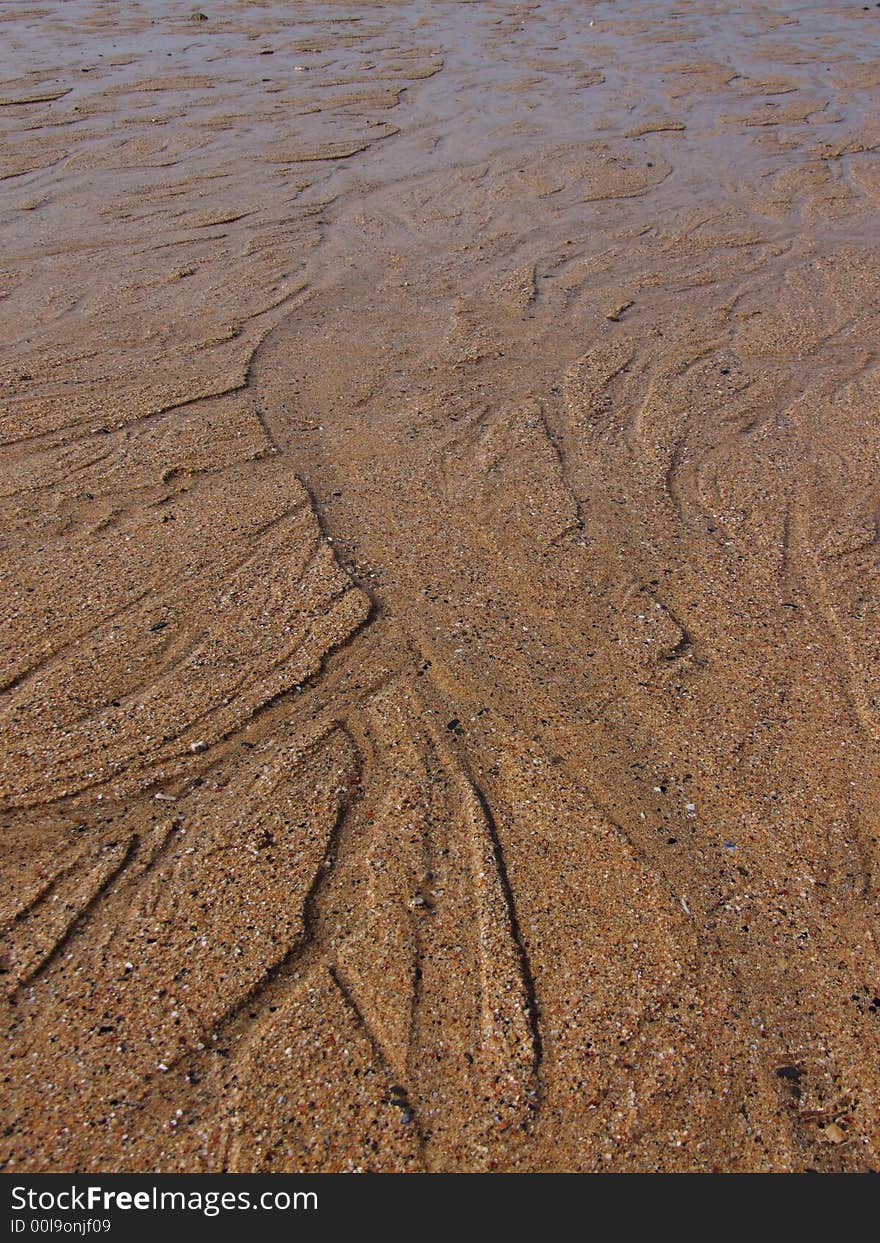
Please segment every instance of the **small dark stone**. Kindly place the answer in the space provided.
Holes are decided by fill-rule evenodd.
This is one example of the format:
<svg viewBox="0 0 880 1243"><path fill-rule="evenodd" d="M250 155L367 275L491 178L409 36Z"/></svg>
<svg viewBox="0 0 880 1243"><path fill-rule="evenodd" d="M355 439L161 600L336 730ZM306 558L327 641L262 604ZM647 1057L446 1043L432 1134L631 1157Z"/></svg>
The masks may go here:
<svg viewBox="0 0 880 1243"><path fill-rule="evenodd" d="M149 628L151 632L157 632L163 630L169 623L165 620L161 620L151 625Z"/></svg>
<svg viewBox="0 0 880 1243"><path fill-rule="evenodd" d="M454 718L447 722L446 729L453 732L460 732L460 721L458 718Z"/></svg>
<svg viewBox="0 0 880 1243"><path fill-rule="evenodd" d="M776 1068L776 1075L780 1078L791 1082L798 1083L803 1075L803 1070L797 1066L791 1065L786 1065Z"/></svg>

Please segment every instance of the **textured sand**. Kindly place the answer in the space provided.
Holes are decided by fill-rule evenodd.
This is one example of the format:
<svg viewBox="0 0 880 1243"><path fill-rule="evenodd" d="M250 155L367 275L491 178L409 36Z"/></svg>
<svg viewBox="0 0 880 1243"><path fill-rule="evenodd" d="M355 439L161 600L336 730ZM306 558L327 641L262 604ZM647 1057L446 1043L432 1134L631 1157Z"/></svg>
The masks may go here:
<svg viewBox="0 0 880 1243"><path fill-rule="evenodd" d="M693 0L355 3L210 0L200 12L165 0L14 2L0 16L0 337L2 936L4 1118L0 1157L6 1170L880 1170L880 973L877 956L880 697L880 366L878 361L880 6Z"/></svg>

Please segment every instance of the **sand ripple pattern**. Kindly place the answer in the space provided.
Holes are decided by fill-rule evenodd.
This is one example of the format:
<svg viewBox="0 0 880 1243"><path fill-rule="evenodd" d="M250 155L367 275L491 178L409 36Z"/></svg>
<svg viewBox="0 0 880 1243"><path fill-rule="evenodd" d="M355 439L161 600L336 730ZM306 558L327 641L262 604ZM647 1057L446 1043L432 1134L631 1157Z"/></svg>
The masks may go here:
<svg viewBox="0 0 880 1243"><path fill-rule="evenodd" d="M878 1170L878 825L880 814L880 430L876 227L880 10L859 5L572 2L211 2L203 17L159 0L130 5L71 0L62 6L15 4L0 14L0 497L0 786L5 882L0 897L5 1170Z"/></svg>

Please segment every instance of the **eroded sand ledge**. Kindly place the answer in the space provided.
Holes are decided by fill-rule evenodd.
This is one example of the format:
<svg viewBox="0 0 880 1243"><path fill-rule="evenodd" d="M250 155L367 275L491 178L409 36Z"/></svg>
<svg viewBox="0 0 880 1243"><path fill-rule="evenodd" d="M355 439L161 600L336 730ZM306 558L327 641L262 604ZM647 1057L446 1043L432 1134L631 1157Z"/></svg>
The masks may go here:
<svg viewBox="0 0 880 1243"><path fill-rule="evenodd" d="M9 1123L0 1144L6 1170L878 1169L880 1159L877 842L880 645L877 173L880 10L851 4L655 2L205 4L204 19L164 0L122 5L71 0L61 10L18 2L0 18L2 527L3 1077Z"/></svg>

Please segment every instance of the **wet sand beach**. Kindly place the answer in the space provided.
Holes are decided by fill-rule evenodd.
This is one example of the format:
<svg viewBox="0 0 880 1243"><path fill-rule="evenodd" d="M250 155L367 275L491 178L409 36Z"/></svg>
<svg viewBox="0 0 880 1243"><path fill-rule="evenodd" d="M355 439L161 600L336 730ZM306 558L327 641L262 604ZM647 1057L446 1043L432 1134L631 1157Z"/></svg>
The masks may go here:
<svg viewBox="0 0 880 1243"><path fill-rule="evenodd" d="M0 768L3 1163L5 1171L863 1171L880 1169L880 750L880 6L843 2L680 0L376 0L372 3L207 0L202 10L164 0L13 2L0 13Z"/></svg>

